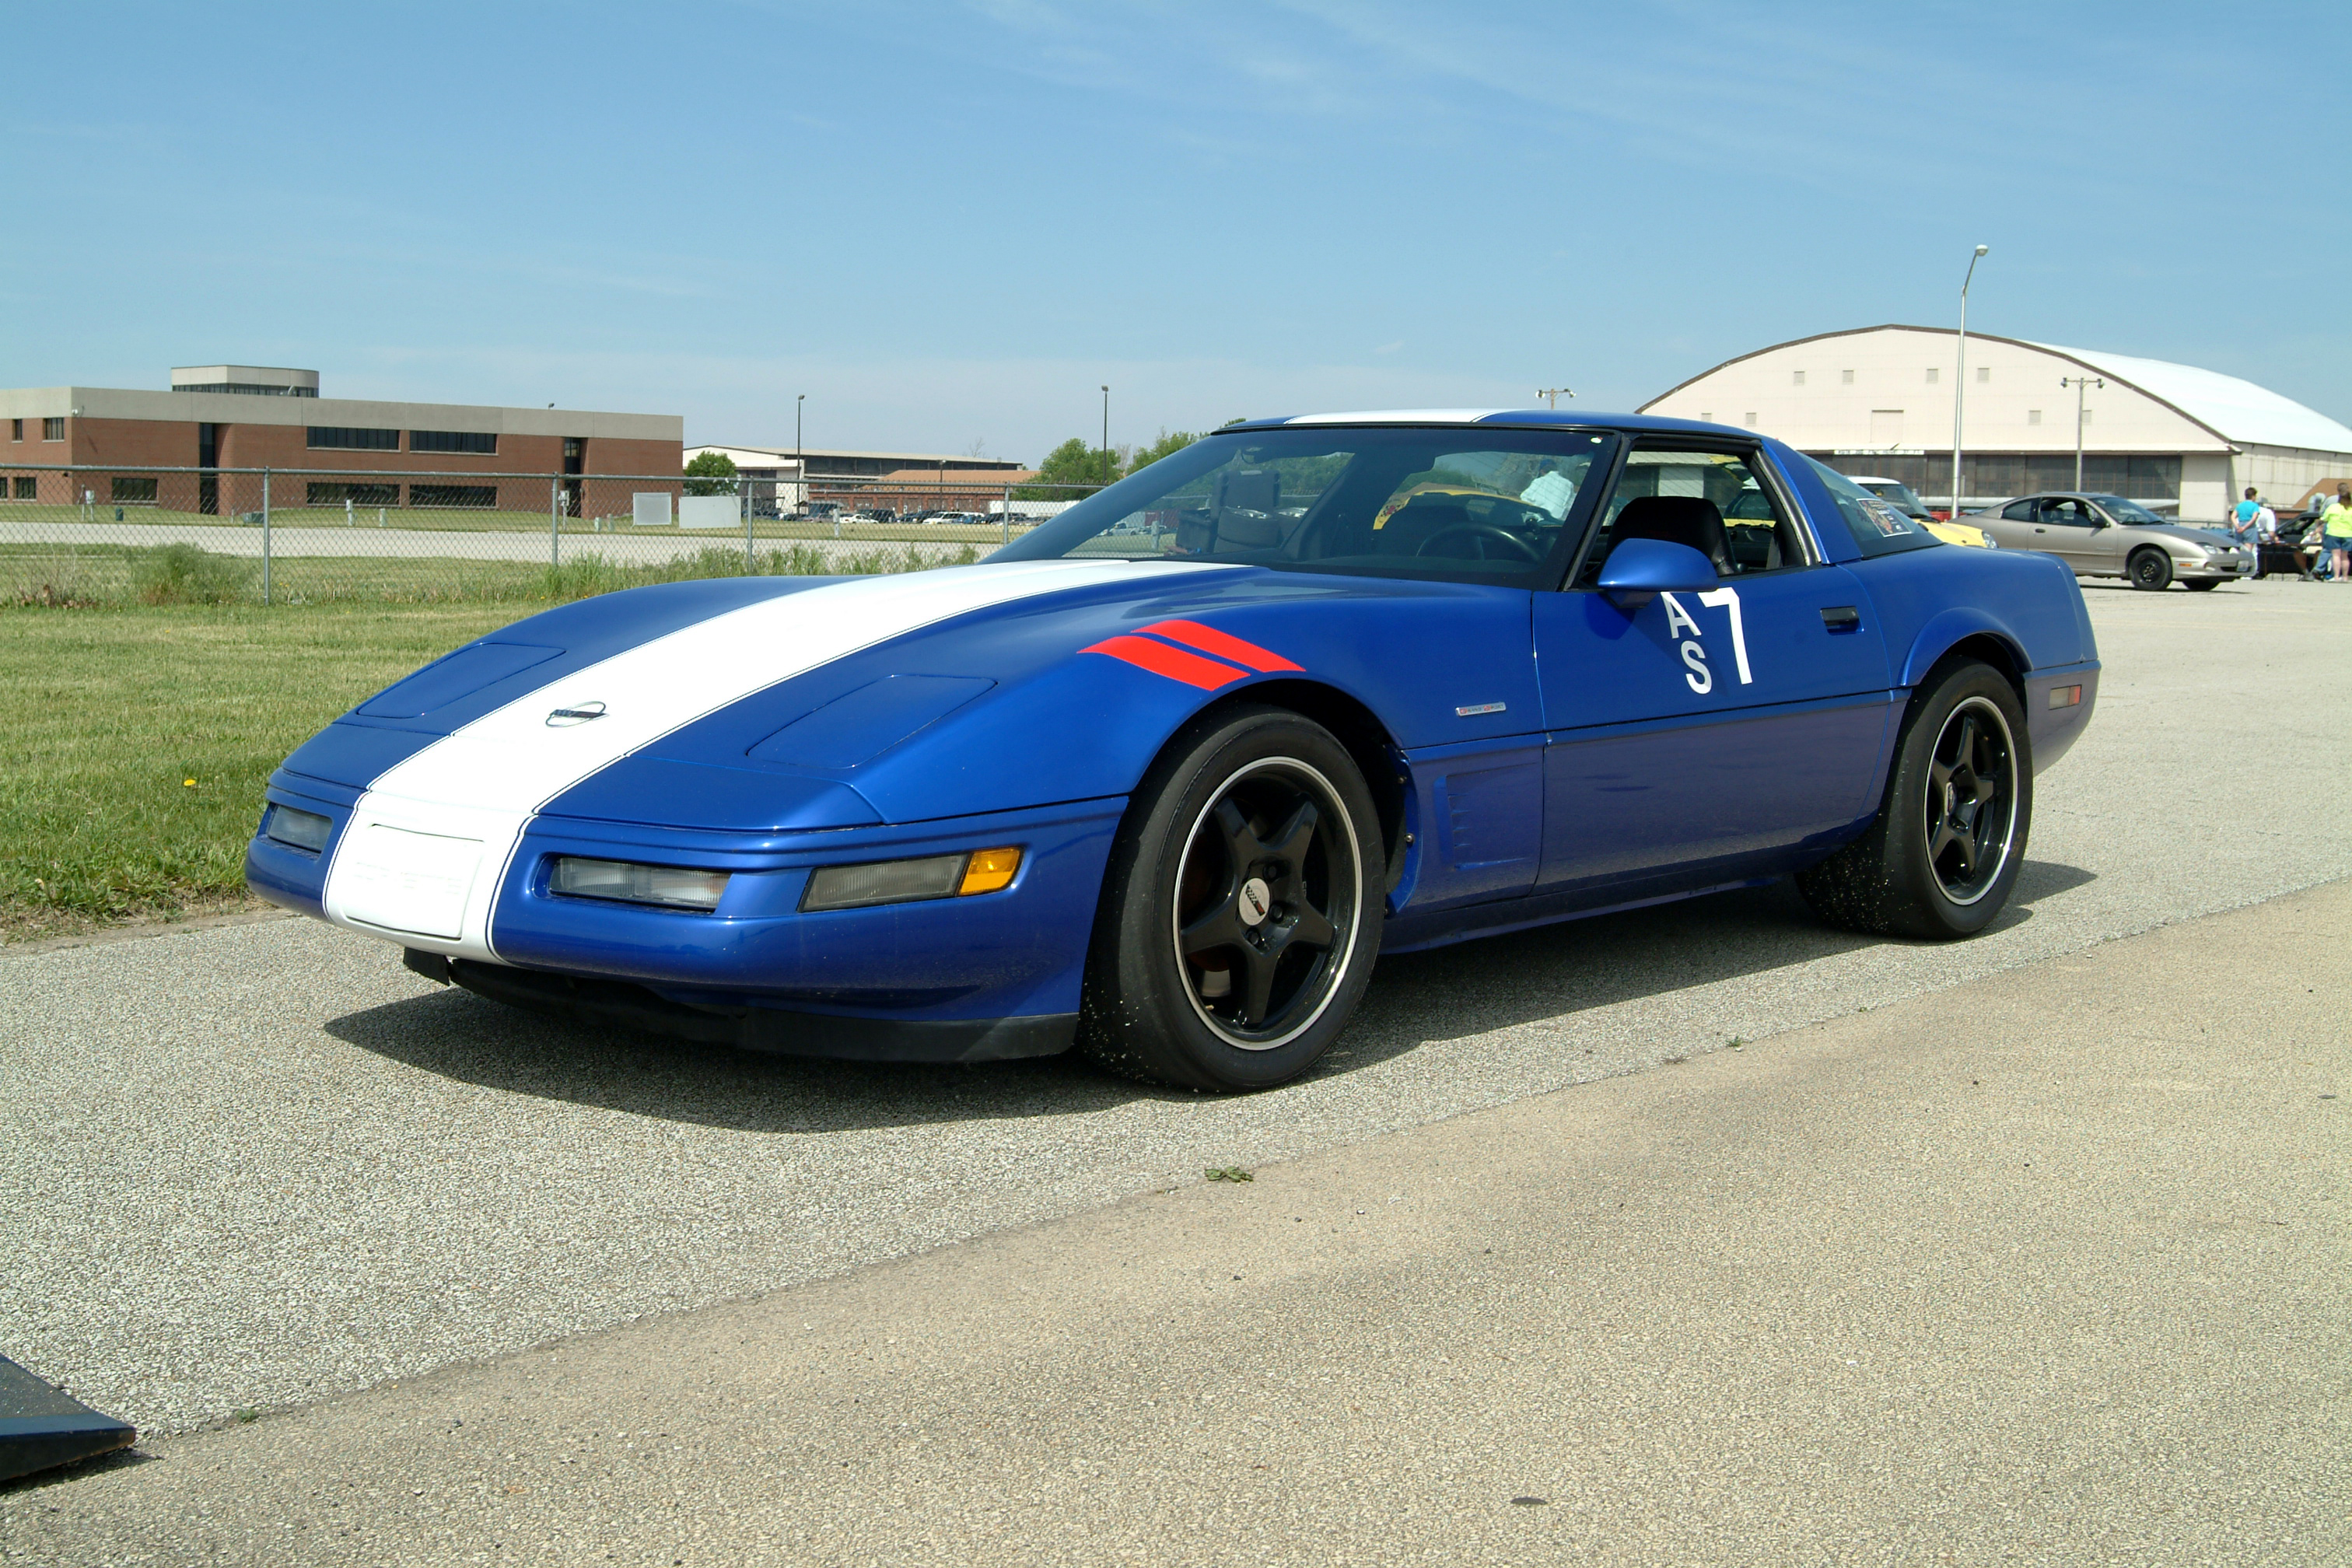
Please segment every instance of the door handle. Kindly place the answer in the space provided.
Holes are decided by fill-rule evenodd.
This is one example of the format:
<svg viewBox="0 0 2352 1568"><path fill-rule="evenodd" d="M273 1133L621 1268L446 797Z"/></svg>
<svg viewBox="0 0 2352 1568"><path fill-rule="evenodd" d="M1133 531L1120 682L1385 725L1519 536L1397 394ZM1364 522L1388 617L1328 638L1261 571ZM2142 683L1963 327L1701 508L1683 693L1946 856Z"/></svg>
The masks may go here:
<svg viewBox="0 0 2352 1568"><path fill-rule="evenodd" d="M1853 606L1822 607L1820 613L1825 627L1832 633L1845 633L1858 630L1862 622L1858 609Z"/></svg>

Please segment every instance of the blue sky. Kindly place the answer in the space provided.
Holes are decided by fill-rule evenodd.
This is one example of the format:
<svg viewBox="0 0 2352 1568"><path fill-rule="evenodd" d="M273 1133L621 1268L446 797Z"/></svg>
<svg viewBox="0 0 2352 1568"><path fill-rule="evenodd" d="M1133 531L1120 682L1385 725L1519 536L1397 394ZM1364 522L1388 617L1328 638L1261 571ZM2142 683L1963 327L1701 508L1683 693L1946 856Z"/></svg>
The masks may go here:
<svg viewBox="0 0 2352 1568"><path fill-rule="evenodd" d="M793 396L805 392L810 444L1035 458L1066 435L1094 437L1108 381L1113 440L1303 408L1528 404L1538 385L1571 385L1581 406L1625 409L1718 361L1777 340L1883 321L1948 322L1970 246L1993 247L1970 295L1973 329L2196 363L2251 378L2352 421L2352 161L2347 161L2352 6L2029 5L1129 4L596 5L47 5L11 17L0 384L164 385L169 365L229 360L318 367L330 395L680 412L691 440L790 443Z"/></svg>

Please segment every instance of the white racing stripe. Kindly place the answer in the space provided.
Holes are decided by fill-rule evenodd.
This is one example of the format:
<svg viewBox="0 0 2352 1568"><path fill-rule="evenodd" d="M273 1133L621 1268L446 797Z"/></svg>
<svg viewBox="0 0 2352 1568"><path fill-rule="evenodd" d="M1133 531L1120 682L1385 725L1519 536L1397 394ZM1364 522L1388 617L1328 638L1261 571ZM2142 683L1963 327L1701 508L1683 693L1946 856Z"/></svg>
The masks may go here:
<svg viewBox="0 0 2352 1568"><path fill-rule="evenodd" d="M664 635L543 686L451 732L380 775L358 802L329 870L323 903L329 920L365 933L447 955L497 962L488 940L493 904L517 843L530 819L552 798L630 753L757 690L878 643L968 612L1043 594L1114 581L1150 581L1218 566L1046 560L856 579L748 605ZM604 717L566 727L549 726L551 710L604 703Z"/></svg>

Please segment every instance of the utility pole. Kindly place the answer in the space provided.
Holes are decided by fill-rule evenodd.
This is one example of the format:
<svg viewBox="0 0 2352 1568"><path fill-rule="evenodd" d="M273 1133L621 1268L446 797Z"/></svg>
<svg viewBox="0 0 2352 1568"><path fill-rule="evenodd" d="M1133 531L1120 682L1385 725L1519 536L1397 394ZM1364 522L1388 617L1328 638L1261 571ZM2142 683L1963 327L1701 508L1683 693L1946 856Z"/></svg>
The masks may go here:
<svg viewBox="0 0 2352 1568"><path fill-rule="evenodd" d="M1976 263L1989 253L1989 246L1980 244L1976 246L1964 279L1960 296L1957 375L1955 390L1955 421L1950 517L1956 520L1961 512L1963 426L1962 418L1966 380L1966 321L1969 288Z"/></svg>
<svg viewBox="0 0 2352 1568"><path fill-rule="evenodd" d="M1105 462L1105 482L1107 486L1111 480L1111 468L1108 437L1108 396L1109 389L1107 384L1101 386L1102 397L1102 437L1101 447Z"/></svg>
<svg viewBox="0 0 2352 1568"><path fill-rule="evenodd" d="M810 495L805 467L804 447L803 440L803 413L806 394L796 396L795 414L795 439L796 476L801 492L798 510L804 517L808 514Z"/></svg>
<svg viewBox="0 0 2352 1568"><path fill-rule="evenodd" d="M1537 396L1547 398L1550 408L1556 411L1558 396L1565 395L1572 398L1576 395L1571 389L1563 386L1557 388L1539 388Z"/></svg>
<svg viewBox="0 0 2352 1568"><path fill-rule="evenodd" d="M2082 491L2084 487L2084 399L2087 389L2093 385L2104 390L2104 378L2087 377L2062 378L2062 388L2072 386L2078 393L2077 434L2074 482L2077 492Z"/></svg>

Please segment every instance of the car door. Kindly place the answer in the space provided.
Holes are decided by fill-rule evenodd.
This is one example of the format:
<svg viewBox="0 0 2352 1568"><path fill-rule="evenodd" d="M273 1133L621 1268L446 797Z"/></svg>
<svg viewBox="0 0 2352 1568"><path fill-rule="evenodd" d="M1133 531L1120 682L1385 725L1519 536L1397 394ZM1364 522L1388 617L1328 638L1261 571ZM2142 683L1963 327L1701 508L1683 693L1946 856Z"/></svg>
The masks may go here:
<svg viewBox="0 0 2352 1568"><path fill-rule="evenodd" d="M1534 639L1547 733L1545 841L1538 891L1591 894L1601 903L1643 881L1703 885L1778 868L1803 843L1847 826L1866 810L1889 719L1887 655L1873 608L1858 577L1823 559L1785 483L1756 447L1651 439L1630 451L1580 566L1563 589L1534 595ZM1715 558L1720 586L1699 595L1663 594L1641 605L1622 605L1595 585L1610 549L1632 537L1669 538ZM1753 485L1769 502L1769 517L1724 526L1721 514Z"/></svg>
<svg viewBox="0 0 2352 1568"><path fill-rule="evenodd" d="M2112 534L2098 513L2086 502L2076 497L2049 497L2041 500L2035 528L2037 542L2033 546L2061 556L2080 574L2119 570L2106 548Z"/></svg>

